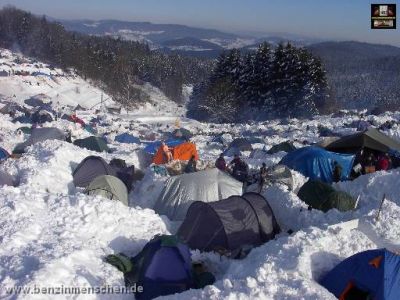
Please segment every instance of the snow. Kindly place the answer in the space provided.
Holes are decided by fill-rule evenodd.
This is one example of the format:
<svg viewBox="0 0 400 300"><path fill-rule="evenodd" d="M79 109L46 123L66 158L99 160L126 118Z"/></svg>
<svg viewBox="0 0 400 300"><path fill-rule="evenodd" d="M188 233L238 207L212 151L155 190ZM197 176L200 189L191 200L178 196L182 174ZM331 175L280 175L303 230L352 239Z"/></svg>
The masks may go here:
<svg viewBox="0 0 400 300"><path fill-rule="evenodd" d="M284 123L279 120L261 123L226 125L202 123L184 117L186 109L171 102L157 89L147 84L142 87L150 96L151 102L134 110L117 114L102 113L102 122L107 125L98 128L100 134L107 133L112 153L98 153L83 149L62 141L48 141L34 145L19 159L9 159L0 164L0 169L18 177L19 187L0 187L0 297L10 299L54 299L53 295L6 295L6 288L15 286L70 287L124 286L122 273L103 261L106 255L121 252L134 256L155 234L174 234L179 224L155 213L152 208L161 192L168 177L155 174L148 166L144 145L131 145L114 142L114 136L124 132L143 137L153 131L159 139L163 132L171 132L177 123L195 133L193 140L197 145L201 159L205 161L214 161L223 150L222 145L211 142L213 136L223 133L230 139L253 133L262 134L265 144L255 144L256 149L269 148L288 139L295 141L296 146L320 141L317 125L322 125L336 133L349 134L357 130L345 126L359 119L357 115L338 118L328 116L318 116L308 120L291 119ZM282 233L274 240L254 249L243 260L231 260L212 253L192 252L193 259L201 260L217 278L216 283L201 290L192 290L164 298L171 299L333 299L336 298L317 282L340 261L360 251L383 247L396 251L400 251L400 200L399 169L362 176L353 181L338 183L335 187L361 199L357 211L342 213L334 209L326 213L308 209L295 193L308 179L294 171L294 192L281 184L266 188L262 193L270 204L282 229ZM120 158L144 171L145 175L129 195L130 208L118 202L87 195L72 184L72 169L88 155L99 155L108 161L114 158ZM33 96L43 93L60 106L78 104L89 108L99 102L102 91L76 75L66 75L60 70L50 70L47 65L42 71L57 75L57 84L52 78L14 75L0 78L0 93L4 99L20 103ZM1 134L0 145L10 151L28 136L14 133L21 124L12 123L9 116L0 114ZM269 166L278 163L285 153L282 152L251 160L245 152L244 156L251 169L257 169L263 161ZM43 125L73 130L73 138L90 136L84 129L65 120L58 120ZM127 295L65 295L63 299L133 299ZM400 121L400 112L364 117L378 126L390 120ZM10 64L19 55L2 49L0 63ZM35 70L31 63L19 63L11 67L15 70ZM359 227L330 226L355 219L359 221ZM400 140L400 127L396 125L385 133ZM375 219L384 193L386 197L379 220ZM188 86L184 89L189 96L192 88ZM75 93L78 86L80 93Z"/></svg>

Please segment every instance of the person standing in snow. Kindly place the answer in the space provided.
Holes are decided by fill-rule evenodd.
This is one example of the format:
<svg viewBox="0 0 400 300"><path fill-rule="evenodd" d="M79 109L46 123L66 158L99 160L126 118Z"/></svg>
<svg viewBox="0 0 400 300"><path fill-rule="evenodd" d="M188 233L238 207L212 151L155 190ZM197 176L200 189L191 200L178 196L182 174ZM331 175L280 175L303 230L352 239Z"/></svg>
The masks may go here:
<svg viewBox="0 0 400 300"><path fill-rule="evenodd" d="M388 154L386 153L379 157L377 164L377 170L382 170L386 171L386 170L390 169L391 161L391 160Z"/></svg>
<svg viewBox="0 0 400 300"><path fill-rule="evenodd" d="M263 187L267 179L267 177L268 173L267 168L265 163L262 163L262 167L260 168L259 177L259 193L261 193Z"/></svg>
<svg viewBox="0 0 400 300"><path fill-rule="evenodd" d="M336 161L334 161L333 166L334 166L333 171L333 182L334 182L338 183L337 182L341 181L342 173L342 166Z"/></svg>
<svg viewBox="0 0 400 300"><path fill-rule="evenodd" d="M222 152L218 158L215 163L215 167L222 171L226 171L227 166L226 163L225 158L224 160L224 155Z"/></svg>
<svg viewBox="0 0 400 300"><path fill-rule="evenodd" d="M193 155L188 162L187 166L185 168L184 172L187 173L192 173L197 172L197 168L196 163L195 156Z"/></svg>
<svg viewBox="0 0 400 300"><path fill-rule="evenodd" d="M377 162L375 157L373 153L370 153L366 158L364 164L364 174L374 173L376 171L376 167L375 167Z"/></svg>
<svg viewBox="0 0 400 300"><path fill-rule="evenodd" d="M165 161L168 163L172 161L173 161L173 156L171 151L171 147L170 149L167 144L163 141L161 144L162 149Z"/></svg>

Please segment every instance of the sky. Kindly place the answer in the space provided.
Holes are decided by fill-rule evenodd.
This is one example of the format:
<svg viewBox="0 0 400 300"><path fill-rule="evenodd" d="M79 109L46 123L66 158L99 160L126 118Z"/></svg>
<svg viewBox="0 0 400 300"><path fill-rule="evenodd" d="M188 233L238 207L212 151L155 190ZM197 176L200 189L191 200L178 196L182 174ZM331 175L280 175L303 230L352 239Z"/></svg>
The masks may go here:
<svg viewBox="0 0 400 300"><path fill-rule="evenodd" d="M261 35L272 32L298 34L310 37L332 40L352 40L376 43L384 43L400 46L400 24L397 24L398 30L370 30L370 3L397 3L398 16L400 13L400 0L373 1L359 0L0 0L0 7L9 4L36 14L65 19L89 19L93 20L110 19L133 21L147 21L155 23L162 23L179 24L207 28L211 28L234 33L257 33Z"/></svg>

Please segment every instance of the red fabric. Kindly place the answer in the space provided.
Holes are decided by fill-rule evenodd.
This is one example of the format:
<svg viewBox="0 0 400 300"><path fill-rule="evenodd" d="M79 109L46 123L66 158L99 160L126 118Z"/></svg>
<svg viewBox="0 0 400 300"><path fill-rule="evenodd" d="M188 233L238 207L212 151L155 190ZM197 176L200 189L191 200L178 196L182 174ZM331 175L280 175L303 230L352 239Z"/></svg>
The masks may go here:
<svg viewBox="0 0 400 300"><path fill-rule="evenodd" d="M381 157L378 162L378 166L377 164L378 170L388 170L389 168L389 160L385 157Z"/></svg>

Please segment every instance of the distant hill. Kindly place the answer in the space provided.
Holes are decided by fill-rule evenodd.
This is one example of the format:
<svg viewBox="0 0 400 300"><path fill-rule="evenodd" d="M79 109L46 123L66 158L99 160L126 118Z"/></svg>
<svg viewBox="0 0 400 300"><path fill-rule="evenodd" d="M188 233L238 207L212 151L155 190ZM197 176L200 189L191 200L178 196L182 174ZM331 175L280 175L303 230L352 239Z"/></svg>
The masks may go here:
<svg viewBox="0 0 400 300"><path fill-rule="evenodd" d="M68 30L93 35L107 35L122 38L128 40L139 41L147 43L153 49L161 49L166 52L175 52L190 56L197 56L213 58L217 57L223 49L227 49L238 48L246 50L252 50L260 44L265 41L275 45L280 42L291 41L297 46L307 45L314 43L320 40L299 36L292 34L283 34L280 36L275 33L271 34L265 33L264 37L255 37L249 34L238 34L228 33L217 30L192 27L183 25L171 24L155 24L148 22L134 22L111 20L102 20L98 21L86 20L57 20Z"/></svg>
<svg viewBox="0 0 400 300"><path fill-rule="evenodd" d="M400 48L389 45L382 45L348 41L350 42L327 42L311 45L307 47L312 53L321 58L326 69L330 84L334 89L337 98L342 105L348 108L373 108L379 106L386 106L391 107L400 105L400 75L398 70L400 69Z"/></svg>

